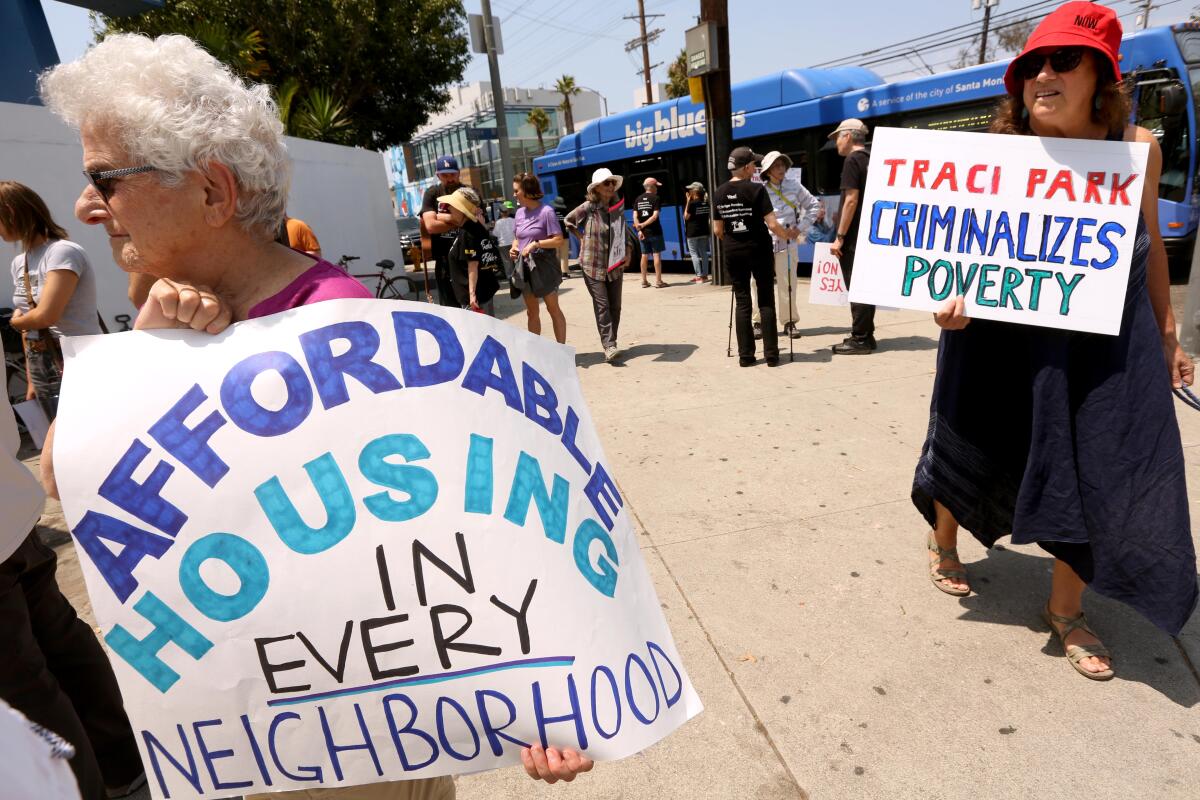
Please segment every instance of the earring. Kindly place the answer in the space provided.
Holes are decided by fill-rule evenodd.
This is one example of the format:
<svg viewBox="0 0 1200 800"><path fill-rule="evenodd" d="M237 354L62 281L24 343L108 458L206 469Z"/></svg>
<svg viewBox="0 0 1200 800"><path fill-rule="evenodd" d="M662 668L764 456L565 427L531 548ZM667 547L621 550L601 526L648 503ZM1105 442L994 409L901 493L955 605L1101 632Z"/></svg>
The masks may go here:
<svg viewBox="0 0 1200 800"><path fill-rule="evenodd" d="M1027 107L1022 107L1020 116L1023 121L1028 120L1029 116L1029 111Z"/></svg>
<svg viewBox="0 0 1200 800"><path fill-rule="evenodd" d="M1098 93L1094 98L1093 103L1093 107L1094 111L1099 112L1102 107L1102 102L1101 98Z"/></svg>

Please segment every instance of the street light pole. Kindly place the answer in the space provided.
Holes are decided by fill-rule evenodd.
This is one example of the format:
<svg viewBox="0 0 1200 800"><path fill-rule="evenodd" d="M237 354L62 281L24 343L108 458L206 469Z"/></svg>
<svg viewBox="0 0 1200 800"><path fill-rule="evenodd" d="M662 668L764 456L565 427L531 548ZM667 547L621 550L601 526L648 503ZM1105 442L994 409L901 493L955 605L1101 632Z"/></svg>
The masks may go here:
<svg viewBox="0 0 1200 800"><path fill-rule="evenodd" d="M501 179L501 195L507 197L511 190L513 179L512 167L510 161L510 146L504 100L503 87L501 83L493 19L490 6L490 0L481 0L482 22L489 67L489 71L498 138ZM479 190L484 190L480 185Z"/></svg>

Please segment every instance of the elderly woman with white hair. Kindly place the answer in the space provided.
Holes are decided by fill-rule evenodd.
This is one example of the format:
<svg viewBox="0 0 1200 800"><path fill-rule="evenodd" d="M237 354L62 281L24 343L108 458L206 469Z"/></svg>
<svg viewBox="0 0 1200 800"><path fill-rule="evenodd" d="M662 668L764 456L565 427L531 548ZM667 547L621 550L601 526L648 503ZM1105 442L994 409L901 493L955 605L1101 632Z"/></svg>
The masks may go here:
<svg viewBox="0 0 1200 800"><path fill-rule="evenodd" d="M290 186L290 164L278 115L267 86L246 86L212 56L186 37L119 35L106 38L77 61L55 67L41 78L41 92L47 106L80 131L87 184L75 206L80 220L106 228L115 260L122 269L158 277L137 319L136 328L187 327L216 334L233 322L260 317L327 299L371 297L367 289L335 266L274 242L284 214ZM455 796L453 783L448 777L337 790L308 790L295 796L442 800ZM575 751L536 747L521 752L527 774L551 782L570 779L593 766L590 760ZM53 491L53 472L46 458L46 482Z"/></svg>

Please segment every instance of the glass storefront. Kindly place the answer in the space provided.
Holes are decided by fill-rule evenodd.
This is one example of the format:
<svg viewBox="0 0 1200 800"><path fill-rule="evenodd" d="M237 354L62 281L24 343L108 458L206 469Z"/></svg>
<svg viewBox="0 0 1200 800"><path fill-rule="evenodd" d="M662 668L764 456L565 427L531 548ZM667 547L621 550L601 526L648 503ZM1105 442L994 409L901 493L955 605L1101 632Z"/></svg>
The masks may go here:
<svg viewBox="0 0 1200 800"><path fill-rule="evenodd" d="M413 181L421 181L434 176L436 158L442 155L454 155L463 171L470 170L484 199L507 197L510 193L508 187L501 186L500 151L498 140L486 137L496 128L494 112L471 119L464 119L411 142L415 166L414 174L408 177ZM534 127L528 122L529 107L506 109L509 139L509 156L514 174L532 170L533 159L558 144L561 125L558 108L543 107L551 121L550 130L544 132L540 146ZM472 130L477 130L481 133L473 135Z"/></svg>

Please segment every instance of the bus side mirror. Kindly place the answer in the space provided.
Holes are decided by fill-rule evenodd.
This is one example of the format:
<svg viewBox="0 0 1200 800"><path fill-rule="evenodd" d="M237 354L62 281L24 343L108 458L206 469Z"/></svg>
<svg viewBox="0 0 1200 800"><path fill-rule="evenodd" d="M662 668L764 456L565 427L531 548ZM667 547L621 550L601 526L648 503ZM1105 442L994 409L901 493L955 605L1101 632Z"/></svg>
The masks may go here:
<svg viewBox="0 0 1200 800"><path fill-rule="evenodd" d="M1159 90L1159 110L1162 116L1175 116L1186 112L1187 99L1186 92L1183 86L1177 83L1171 83Z"/></svg>

